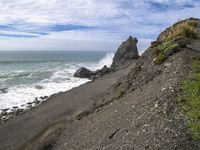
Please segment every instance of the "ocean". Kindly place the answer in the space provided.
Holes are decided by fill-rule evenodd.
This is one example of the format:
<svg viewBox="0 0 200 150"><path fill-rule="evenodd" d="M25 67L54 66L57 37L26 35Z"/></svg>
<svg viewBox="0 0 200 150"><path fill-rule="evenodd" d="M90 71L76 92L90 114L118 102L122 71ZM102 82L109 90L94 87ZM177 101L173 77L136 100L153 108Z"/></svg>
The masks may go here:
<svg viewBox="0 0 200 150"><path fill-rule="evenodd" d="M26 104L33 101L37 98L51 95L57 93L67 91L71 89L89 81L88 79L74 78L73 75L74 72L81 67L86 67L92 70L100 69L105 65L109 66L111 65L114 54L112 53L102 51L100 52L88 52L82 51L78 52L60 51L23 51L9 52L1 51L0 54L0 110L15 107L23 108L26 107Z"/></svg>

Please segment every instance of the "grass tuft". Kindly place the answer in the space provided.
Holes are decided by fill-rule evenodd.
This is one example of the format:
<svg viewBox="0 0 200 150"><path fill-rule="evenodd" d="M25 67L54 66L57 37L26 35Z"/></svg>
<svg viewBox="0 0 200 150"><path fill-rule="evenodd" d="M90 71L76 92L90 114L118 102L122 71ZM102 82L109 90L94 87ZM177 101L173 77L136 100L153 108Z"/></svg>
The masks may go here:
<svg viewBox="0 0 200 150"><path fill-rule="evenodd" d="M197 34L194 28L198 25L198 22L194 20L189 20L184 22L183 22L175 25L171 27L171 28L167 34L165 36L165 41L168 41L175 38L179 36L184 37L195 39L198 38Z"/></svg>
<svg viewBox="0 0 200 150"><path fill-rule="evenodd" d="M154 62L155 64L159 65L163 63L168 57L168 56L172 54L178 50L180 46L178 43L174 43L174 41L173 40L169 40L171 41L164 42L158 46L155 50L156 58Z"/></svg>
<svg viewBox="0 0 200 150"><path fill-rule="evenodd" d="M193 63L192 68L192 72L190 76L189 75L189 79L183 82L182 87L183 91L184 91L182 96L181 97L182 108L184 112L189 119L188 122L188 126L192 134L194 139L199 140L200 140L200 61L198 60L194 60Z"/></svg>
<svg viewBox="0 0 200 150"><path fill-rule="evenodd" d="M153 48L156 47L162 43L161 41L153 41L152 43L151 41L151 46L149 47Z"/></svg>
<svg viewBox="0 0 200 150"><path fill-rule="evenodd" d="M199 26L198 25L198 22L195 20L186 20L188 21L181 22L174 25L169 29L167 31L164 36L164 39L161 41L155 41L151 43L151 48L154 48L156 56L154 63L158 65L162 64L170 55L176 52L182 48L187 44L187 38L196 39L198 38L197 31L196 33L195 27Z"/></svg>
<svg viewBox="0 0 200 150"><path fill-rule="evenodd" d="M163 63L166 59L166 57L164 53L162 52L158 54L154 62L156 65L159 65Z"/></svg>

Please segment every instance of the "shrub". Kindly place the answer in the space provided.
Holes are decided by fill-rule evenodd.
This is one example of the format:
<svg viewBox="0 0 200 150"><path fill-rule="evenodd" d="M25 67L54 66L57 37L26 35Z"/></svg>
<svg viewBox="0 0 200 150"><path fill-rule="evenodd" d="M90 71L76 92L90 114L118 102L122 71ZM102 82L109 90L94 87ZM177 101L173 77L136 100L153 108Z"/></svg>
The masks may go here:
<svg viewBox="0 0 200 150"><path fill-rule="evenodd" d="M162 51L158 48L155 48L155 53L157 57L161 52Z"/></svg>
<svg viewBox="0 0 200 150"><path fill-rule="evenodd" d="M156 65L159 65L163 63L166 59L166 58L165 54L161 52L162 53L159 53L154 62Z"/></svg>
<svg viewBox="0 0 200 150"><path fill-rule="evenodd" d="M157 57L156 58L154 62L155 64L159 65L165 61L169 55L170 55L177 51L179 48L180 47L178 43L173 43L173 41L171 40L166 42L165 42L161 44L156 48L158 49L155 49L155 53Z"/></svg>
<svg viewBox="0 0 200 150"><path fill-rule="evenodd" d="M198 22L194 20L190 20L189 22L188 20L188 24L193 27L197 27L198 26Z"/></svg>
<svg viewBox="0 0 200 150"><path fill-rule="evenodd" d="M185 27L182 32L183 32L183 36L186 37L194 39L197 39L198 37L196 33L193 28L194 27L187 26L189 27Z"/></svg>
<svg viewBox="0 0 200 150"><path fill-rule="evenodd" d="M198 22L195 20L188 20L186 21L180 22L174 25L169 29L165 32L165 36L162 42L160 41L156 41L152 42L151 47L154 48L154 51L156 55L156 59L155 59L154 63L158 65L165 61L169 56L170 55L176 52L186 45L188 40L187 38L191 38L194 39L198 38L195 28L196 26L197 28Z"/></svg>
<svg viewBox="0 0 200 150"><path fill-rule="evenodd" d="M166 34L165 37L165 41L167 41L175 38L179 36L191 38L195 39L198 38L197 34L194 28L198 25L197 21L193 20L189 20L181 23L175 24L177 25L172 26Z"/></svg>
<svg viewBox="0 0 200 150"><path fill-rule="evenodd" d="M151 46L149 47L153 48L156 47L162 43L163 42L156 40L158 41L155 41L151 42Z"/></svg>

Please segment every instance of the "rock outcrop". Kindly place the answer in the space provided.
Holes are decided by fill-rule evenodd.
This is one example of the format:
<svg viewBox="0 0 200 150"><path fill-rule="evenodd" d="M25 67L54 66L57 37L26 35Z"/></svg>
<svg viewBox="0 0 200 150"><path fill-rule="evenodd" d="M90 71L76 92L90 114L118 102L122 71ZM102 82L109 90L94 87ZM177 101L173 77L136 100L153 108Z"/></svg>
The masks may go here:
<svg viewBox="0 0 200 150"><path fill-rule="evenodd" d="M76 71L73 76L75 77L84 78L92 78L90 77L94 75L93 72L88 69L84 67L82 67Z"/></svg>
<svg viewBox="0 0 200 150"><path fill-rule="evenodd" d="M111 68L109 68L105 65L102 69L94 71L94 73L93 71L94 75L93 79L98 78L113 71L115 71Z"/></svg>
<svg viewBox="0 0 200 150"><path fill-rule="evenodd" d="M105 66L101 69L94 71L92 71L84 67L82 67L75 72L73 76L75 77L84 78L95 79L100 77L104 75L119 69L126 67L132 63L133 63L140 57L138 53L137 44L138 40L136 38L132 38L131 35L127 40L122 43L115 54L111 67L112 68L107 68L109 67Z"/></svg>
<svg viewBox="0 0 200 150"><path fill-rule="evenodd" d="M122 43L118 49L113 59L113 62L111 66L112 68L116 68L117 69L122 68L137 60L140 57L138 53L137 44L138 40L136 38L132 38L131 35L127 40Z"/></svg>
<svg viewBox="0 0 200 150"><path fill-rule="evenodd" d="M75 72L73 76L75 77L84 78L88 78L92 80L100 77L113 71L115 71L111 68L109 68L105 65L103 68L95 71L92 71L86 68L82 67Z"/></svg>

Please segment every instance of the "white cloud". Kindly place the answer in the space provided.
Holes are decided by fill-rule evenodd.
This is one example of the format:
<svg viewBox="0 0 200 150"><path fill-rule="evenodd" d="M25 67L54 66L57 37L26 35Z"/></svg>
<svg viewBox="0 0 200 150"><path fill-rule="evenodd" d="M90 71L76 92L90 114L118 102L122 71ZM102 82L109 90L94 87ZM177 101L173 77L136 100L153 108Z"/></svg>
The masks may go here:
<svg viewBox="0 0 200 150"><path fill-rule="evenodd" d="M0 34L35 35L39 35L36 33L26 33L27 31L32 32L48 32L44 30L52 25L64 24L87 26L93 26L96 28L88 29L76 29L68 31L58 32L48 31L49 35L37 38L27 39L18 39L14 38L10 39L0 39L0 43L4 45L4 47L0 46L0 50L11 49L55 49L57 46L57 49L73 49L73 48L67 45L68 44L72 46L74 41L74 50L77 46L76 41L80 42L79 49L92 49L93 47L89 48L89 44L84 44L84 42L89 43L89 42L105 43L111 51L114 49L119 41L126 39L130 35L139 37L141 50L149 44L150 40L153 40L159 33L161 31L171 24L180 19L193 16L194 17L200 17L199 2L192 0L118 0L0 0L0 25L7 25L16 28L16 31L6 31L0 30ZM173 6L164 11L154 11L158 8L152 8L152 2ZM178 6L188 4L194 5L194 7L187 7L180 9L175 9L175 6ZM115 43L114 46L106 43ZM13 47L7 43L12 42ZM47 42L49 45L44 46ZM145 46L141 45L143 42ZM54 42L54 45L50 44ZM71 44L68 43L69 40ZM104 48L102 47L98 49Z"/></svg>

